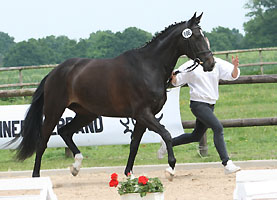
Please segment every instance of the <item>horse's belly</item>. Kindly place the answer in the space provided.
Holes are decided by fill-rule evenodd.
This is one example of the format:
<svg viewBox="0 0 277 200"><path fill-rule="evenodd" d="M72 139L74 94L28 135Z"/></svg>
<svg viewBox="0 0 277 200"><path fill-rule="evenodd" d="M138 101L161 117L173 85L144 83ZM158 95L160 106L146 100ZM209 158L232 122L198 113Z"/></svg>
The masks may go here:
<svg viewBox="0 0 277 200"><path fill-rule="evenodd" d="M120 98L111 98L111 95L109 95L100 89L100 90L96 91L84 92L79 92L82 93L78 95L78 97L74 103L76 103L83 107L86 110L91 113L95 114L99 116L120 117L130 117L132 114L132 110L130 105L127 100L123 99L122 97Z"/></svg>

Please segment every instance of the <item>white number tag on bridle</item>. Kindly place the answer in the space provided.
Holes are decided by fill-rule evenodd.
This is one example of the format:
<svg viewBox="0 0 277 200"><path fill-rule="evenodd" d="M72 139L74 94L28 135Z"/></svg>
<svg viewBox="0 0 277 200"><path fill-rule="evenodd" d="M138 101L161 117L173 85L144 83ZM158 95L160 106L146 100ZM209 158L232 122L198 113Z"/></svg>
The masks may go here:
<svg viewBox="0 0 277 200"><path fill-rule="evenodd" d="M185 39L187 39L191 37L192 35L192 30L188 28L187 28L183 30L182 35Z"/></svg>

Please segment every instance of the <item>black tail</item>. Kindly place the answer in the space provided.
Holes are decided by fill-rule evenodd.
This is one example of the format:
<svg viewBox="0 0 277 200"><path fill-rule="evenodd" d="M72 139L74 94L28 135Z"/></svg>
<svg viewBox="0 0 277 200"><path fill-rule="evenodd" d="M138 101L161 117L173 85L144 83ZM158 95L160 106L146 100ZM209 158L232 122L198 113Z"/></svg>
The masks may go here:
<svg viewBox="0 0 277 200"><path fill-rule="evenodd" d="M43 116L44 94L44 85L48 75L41 81L41 83L40 84L33 95L32 103L31 104L27 113L26 118L25 116L23 127L20 133L20 136L22 136L22 140L19 145L17 149L16 159L20 160L24 160L29 157L33 155L36 151L37 145L41 138L41 129L43 121ZM17 140L18 138L14 139Z"/></svg>

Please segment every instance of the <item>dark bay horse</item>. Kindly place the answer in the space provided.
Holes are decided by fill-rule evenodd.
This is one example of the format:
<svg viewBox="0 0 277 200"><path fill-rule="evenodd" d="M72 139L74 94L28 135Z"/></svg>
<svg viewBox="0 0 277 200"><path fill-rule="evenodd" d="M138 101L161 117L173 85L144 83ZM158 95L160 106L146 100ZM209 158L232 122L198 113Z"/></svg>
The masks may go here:
<svg viewBox="0 0 277 200"><path fill-rule="evenodd" d="M166 143L168 152L168 163L173 170L176 162L172 147L171 135L161 123L154 117L162 108L165 103L167 98L166 91L166 84L171 75L178 58L182 55L186 55L192 59L198 59L202 62L203 70L208 71L213 70L214 64L214 58L206 43L199 24L202 14L196 18L196 12L193 17L188 21L181 22L170 26L156 36L143 47L136 49L130 50L112 59L95 59L75 58L69 59L62 63L50 72L41 82L34 94L32 102L25 118L24 126L21 132L22 139L17 150L17 159L24 160L36 153L35 163L32 176L39 178L40 174L41 158L47 146L48 141L53 130L66 108L74 111L76 115L72 121L59 129L58 132L72 152L75 157L75 162L73 165L73 176L78 173L82 159L82 155L72 139L73 134L82 127L87 125L99 116L118 117L129 117L136 120L134 131L131 137L130 149L128 161L125 170L125 175L132 172L134 162L141 139L146 128L159 134Z"/></svg>

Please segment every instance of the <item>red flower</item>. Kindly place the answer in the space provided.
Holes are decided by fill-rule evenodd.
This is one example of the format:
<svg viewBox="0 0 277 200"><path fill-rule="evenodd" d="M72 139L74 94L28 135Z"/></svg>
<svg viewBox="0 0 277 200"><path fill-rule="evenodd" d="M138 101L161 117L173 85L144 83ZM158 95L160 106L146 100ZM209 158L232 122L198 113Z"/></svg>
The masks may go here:
<svg viewBox="0 0 277 200"><path fill-rule="evenodd" d="M113 180L117 180L118 176L118 174L114 173L111 175L111 179Z"/></svg>
<svg viewBox="0 0 277 200"><path fill-rule="evenodd" d="M138 183L140 184L140 183L144 185L147 184L147 183L149 179L148 178L144 176L140 176L138 179Z"/></svg>
<svg viewBox="0 0 277 200"><path fill-rule="evenodd" d="M119 182L116 180L112 180L109 182L109 186L112 187L117 187L117 186Z"/></svg>
<svg viewBox="0 0 277 200"><path fill-rule="evenodd" d="M111 174L111 181L109 183L110 187L117 187L118 183L119 183L117 179L118 177L119 176L115 173Z"/></svg>

